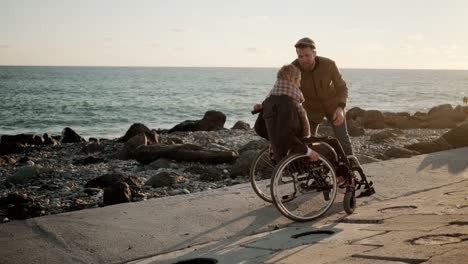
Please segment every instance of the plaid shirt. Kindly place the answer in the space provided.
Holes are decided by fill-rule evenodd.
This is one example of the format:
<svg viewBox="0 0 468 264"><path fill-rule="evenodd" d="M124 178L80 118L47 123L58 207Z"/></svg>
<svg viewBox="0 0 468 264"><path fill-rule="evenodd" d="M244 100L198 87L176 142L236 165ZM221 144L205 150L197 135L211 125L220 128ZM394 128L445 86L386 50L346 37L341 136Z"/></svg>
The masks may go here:
<svg viewBox="0 0 468 264"><path fill-rule="evenodd" d="M305 110L302 105L305 100L303 95L300 89L295 87L292 82L282 79L278 79L270 92L268 96L273 95L284 95L288 96L293 99L297 111L301 121L303 136L307 138L311 136L310 126L308 118Z"/></svg>

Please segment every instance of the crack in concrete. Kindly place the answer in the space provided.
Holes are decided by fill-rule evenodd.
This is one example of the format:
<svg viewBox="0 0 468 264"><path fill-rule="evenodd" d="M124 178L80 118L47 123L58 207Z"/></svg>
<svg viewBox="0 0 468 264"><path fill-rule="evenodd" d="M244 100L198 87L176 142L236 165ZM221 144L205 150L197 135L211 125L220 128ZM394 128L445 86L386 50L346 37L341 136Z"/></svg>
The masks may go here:
<svg viewBox="0 0 468 264"><path fill-rule="evenodd" d="M357 254L350 256L356 258L360 258L372 260L380 260L397 262L401 262L411 264L418 264L426 262L426 261L430 259L421 259L401 258L397 257L379 256L366 255L358 254Z"/></svg>

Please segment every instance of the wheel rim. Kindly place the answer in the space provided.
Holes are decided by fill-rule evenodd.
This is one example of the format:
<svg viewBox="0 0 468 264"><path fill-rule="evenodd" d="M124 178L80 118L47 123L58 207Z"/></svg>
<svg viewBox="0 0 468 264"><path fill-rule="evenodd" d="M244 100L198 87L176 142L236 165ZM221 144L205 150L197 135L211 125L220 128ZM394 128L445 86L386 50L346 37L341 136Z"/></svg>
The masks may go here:
<svg viewBox="0 0 468 264"><path fill-rule="evenodd" d="M279 164L275 170L271 188L274 202L277 207L282 214L291 219L297 221L309 221L323 215L331 206L335 199L337 191L336 175L331 163L324 157L320 155L319 161L311 162L307 156L297 154L286 158Z"/></svg>
<svg viewBox="0 0 468 264"><path fill-rule="evenodd" d="M272 202L270 185L271 183L271 176L273 173L275 166L273 162L270 157L270 148L271 147L267 146L259 153L252 164L250 171L250 181L253 188L259 197L268 202Z"/></svg>

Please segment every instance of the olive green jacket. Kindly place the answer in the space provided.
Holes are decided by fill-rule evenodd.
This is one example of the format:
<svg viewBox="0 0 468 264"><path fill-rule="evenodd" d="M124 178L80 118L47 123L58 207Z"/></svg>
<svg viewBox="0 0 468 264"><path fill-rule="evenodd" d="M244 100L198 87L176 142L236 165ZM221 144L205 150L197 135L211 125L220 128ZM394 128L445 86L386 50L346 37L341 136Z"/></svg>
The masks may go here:
<svg viewBox="0 0 468 264"><path fill-rule="evenodd" d="M334 61L324 57L317 56L315 59L315 65L314 69L309 71L302 69L297 59L291 63L301 69L301 87L300 87L305 99L303 105L311 122L320 123L325 116L332 116L339 105L345 108L348 96L348 89L346 83L343 79Z"/></svg>

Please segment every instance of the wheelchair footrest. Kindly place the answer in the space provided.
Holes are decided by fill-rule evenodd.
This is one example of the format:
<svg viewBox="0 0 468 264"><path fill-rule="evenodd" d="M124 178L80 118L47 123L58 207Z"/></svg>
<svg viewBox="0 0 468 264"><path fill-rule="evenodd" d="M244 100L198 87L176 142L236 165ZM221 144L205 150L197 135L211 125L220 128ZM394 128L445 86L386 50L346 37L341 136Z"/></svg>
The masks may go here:
<svg viewBox="0 0 468 264"><path fill-rule="evenodd" d="M369 187L371 188L367 189L359 194L357 197L357 198L370 196L376 193L375 192L375 191L373 187Z"/></svg>

